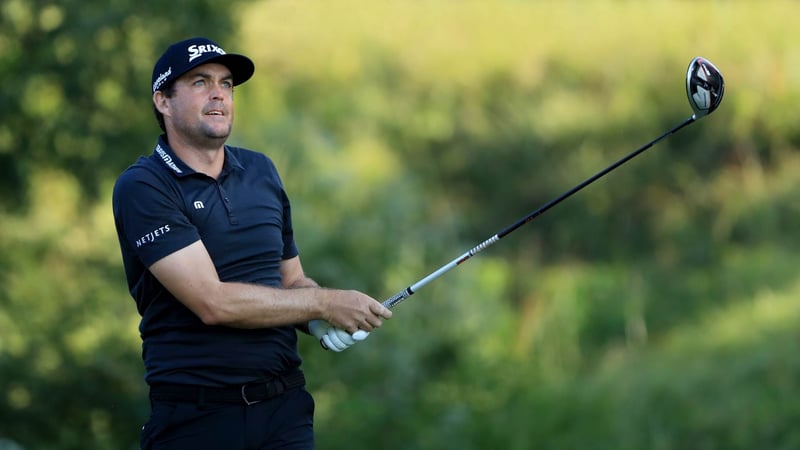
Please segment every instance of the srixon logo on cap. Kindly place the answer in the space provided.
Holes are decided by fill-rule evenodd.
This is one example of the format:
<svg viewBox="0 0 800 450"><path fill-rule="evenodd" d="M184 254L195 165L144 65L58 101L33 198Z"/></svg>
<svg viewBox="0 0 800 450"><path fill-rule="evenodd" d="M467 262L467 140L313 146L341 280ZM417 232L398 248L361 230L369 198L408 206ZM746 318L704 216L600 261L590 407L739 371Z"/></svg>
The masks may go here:
<svg viewBox="0 0 800 450"><path fill-rule="evenodd" d="M189 54L189 62L190 62L206 53L217 53L221 55L227 54L222 48L212 44L200 45L195 45L188 46L187 50Z"/></svg>

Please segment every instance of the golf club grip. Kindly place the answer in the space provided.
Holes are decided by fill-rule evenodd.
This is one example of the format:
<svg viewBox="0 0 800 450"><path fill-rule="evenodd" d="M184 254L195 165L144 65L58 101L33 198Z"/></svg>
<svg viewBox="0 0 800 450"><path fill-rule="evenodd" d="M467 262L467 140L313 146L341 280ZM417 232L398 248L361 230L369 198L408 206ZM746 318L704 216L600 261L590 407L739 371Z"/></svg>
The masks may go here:
<svg viewBox="0 0 800 450"><path fill-rule="evenodd" d="M385 308L391 309L397 304L409 297L414 293L409 291L410 287L399 292L393 296L383 302L382 303Z"/></svg>

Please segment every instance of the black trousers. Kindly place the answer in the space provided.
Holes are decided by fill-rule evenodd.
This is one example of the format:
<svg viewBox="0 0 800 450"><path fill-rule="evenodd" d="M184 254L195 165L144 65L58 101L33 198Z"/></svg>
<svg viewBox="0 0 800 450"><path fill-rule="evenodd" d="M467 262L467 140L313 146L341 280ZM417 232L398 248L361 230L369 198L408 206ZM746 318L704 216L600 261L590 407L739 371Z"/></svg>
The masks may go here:
<svg viewBox="0 0 800 450"><path fill-rule="evenodd" d="M277 449L308 450L314 448L313 420L314 400L304 387L296 387L270 399L249 405L243 403L195 401L179 401L151 399L151 415L141 432L141 449L146 450L268 450Z"/></svg>

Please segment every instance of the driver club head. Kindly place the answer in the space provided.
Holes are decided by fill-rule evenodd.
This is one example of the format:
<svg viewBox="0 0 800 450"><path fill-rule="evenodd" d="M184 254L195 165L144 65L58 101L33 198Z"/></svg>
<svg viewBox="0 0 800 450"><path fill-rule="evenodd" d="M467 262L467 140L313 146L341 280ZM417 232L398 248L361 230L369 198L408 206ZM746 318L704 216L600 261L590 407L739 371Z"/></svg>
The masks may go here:
<svg viewBox="0 0 800 450"><path fill-rule="evenodd" d="M687 73L686 86L687 96L694 112L694 118L698 119L711 113L717 109L722 100L724 92L724 80L722 74L711 62L704 58L700 57L696 57L690 62Z"/></svg>

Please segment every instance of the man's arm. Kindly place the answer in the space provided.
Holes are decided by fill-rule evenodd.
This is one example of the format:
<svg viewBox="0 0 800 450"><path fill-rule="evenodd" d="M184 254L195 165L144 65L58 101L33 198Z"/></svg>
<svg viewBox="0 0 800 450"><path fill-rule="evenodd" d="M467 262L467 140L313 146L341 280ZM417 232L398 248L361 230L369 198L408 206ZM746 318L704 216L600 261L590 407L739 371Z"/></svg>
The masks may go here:
<svg viewBox="0 0 800 450"><path fill-rule="evenodd" d="M222 325L240 328L259 328L304 323L314 319L325 320L334 326L353 333L359 329L370 331L382 325L382 319L391 318L391 312L376 300L360 292L320 288L304 274L298 257L283 261L280 268L286 289L242 283L220 281L212 261L202 241L196 242L157 261L149 269L162 285L191 310L205 323L211 325Z"/></svg>
<svg viewBox="0 0 800 450"><path fill-rule="evenodd" d="M280 267L280 271L282 283L282 287L289 289L293 288L314 287L319 287L319 285L312 279L306 276L300 262L299 256L295 256L295 257L281 261Z"/></svg>
<svg viewBox="0 0 800 450"><path fill-rule="evenodd" d="M280 267L282 286L288 289L308 287L319 287L316 281L306 276L303 269L298 256L282 261ZM296 328L307 334L312 334L309 328L309 322L304 321L295 325Z"/></svg>

